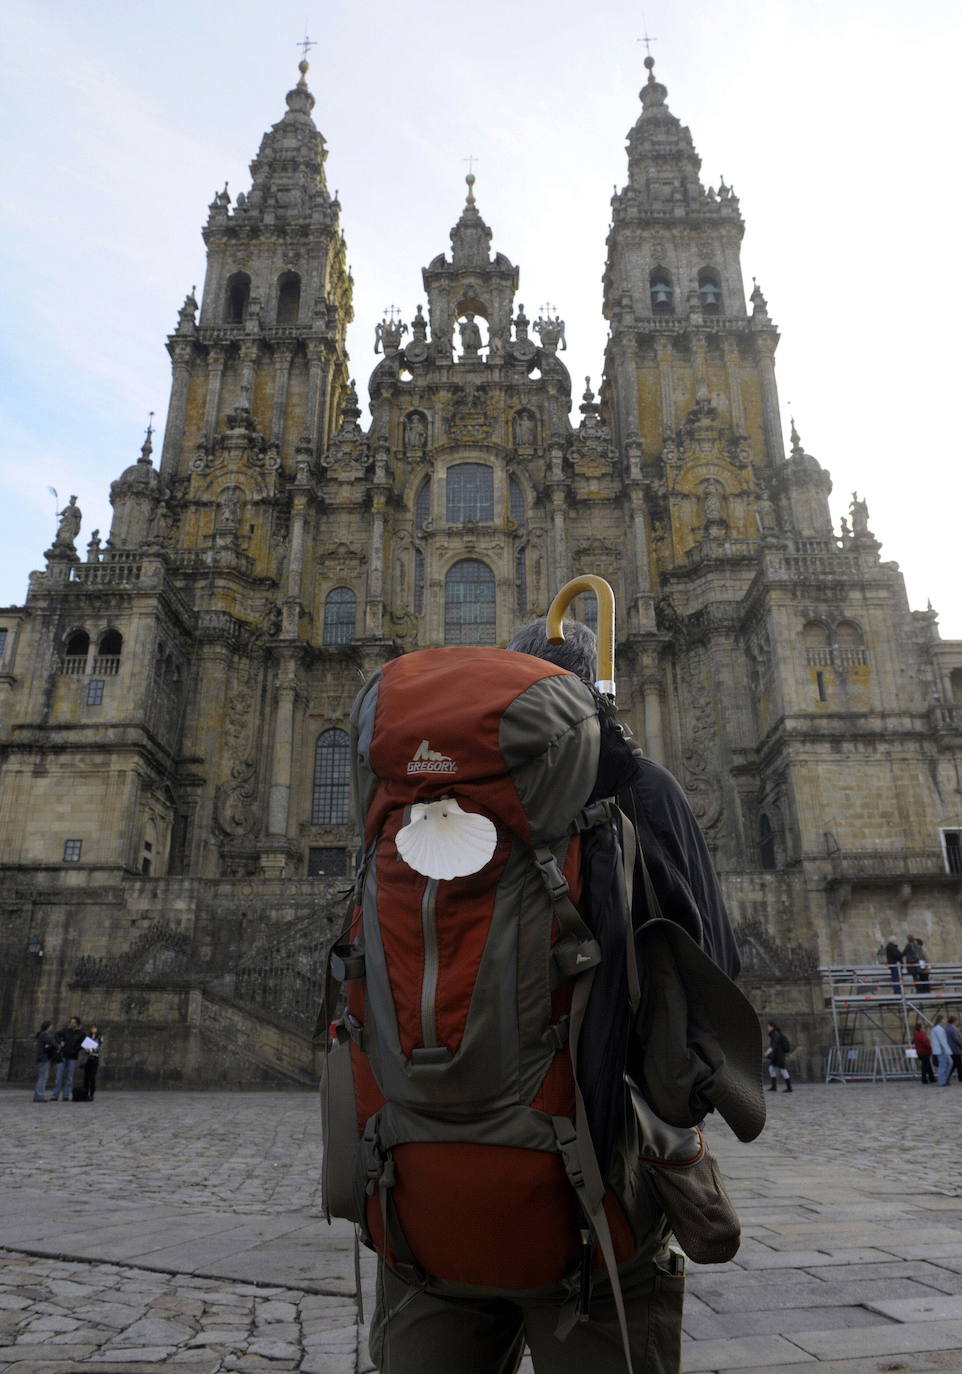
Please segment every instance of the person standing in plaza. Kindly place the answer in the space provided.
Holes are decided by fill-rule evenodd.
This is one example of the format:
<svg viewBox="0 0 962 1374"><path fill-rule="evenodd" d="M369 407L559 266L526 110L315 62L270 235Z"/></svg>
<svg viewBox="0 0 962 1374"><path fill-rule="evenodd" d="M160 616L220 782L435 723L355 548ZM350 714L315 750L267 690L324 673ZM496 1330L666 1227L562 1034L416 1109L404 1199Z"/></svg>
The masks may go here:
<svg viewBox="0 0 962 1374"><path fill-rule="evenodd" d="M913 1036L913 1044L917 1053L921 1071L921 1081L923 1085L935 1082L935 1076L932 1065L932 1046L931 1041L921 1022L916 1020Z"/></svg>
<svg viewBox="0 0 962 1374"><path fill-rule="evenodd" d="M931 1042L933 1055L937 1061L939 1086L947 1086L953 1069L952 1053L943 1017L940 1013L935 1019L931 1034Z"/></svg>
<svg viewBox="0 0 962 1374"><path fill-rule="evenodd" d="M792 1086L790 1076L786 1064L786 1057L791 1048L788 1040L775 1022L767 1022L767 1028L770 1044L767 1054L769 1061L768 1070L771 1081L769 1091L777 1092L777 1078L780 1071L785 1084L785 1092L792 1092Z"/></svg>
<svg viewBox="0 0 962 1374"><path fill-rule="evenodd" d="M923 940L916 935L913 939L919 954L919 977L917 991L927 994L930 992L930 966L925 954Z"/></svg>
<svg viewBox="0 0 962 1374"><path fill-rule="evenodd" d="M888 966L893 989L897 993L901 993L900 967L903 957L902 952L893 935L885 946L885 961Z"/></svg>
<svg viewBox="0 0 962 1374"><path fill-rule="evenodd" d="M94 1097L102 1043L102 1037L96 1024L91 1024L82 1043L82 1048L86 1056L83 1066L83 1086L87 1101L93 1101Z"/></svg>
<svg viewBox="0 0 962 1374"><path fill-rule="evenodd" d="M50 1067L57 1062L59 1055L59 1048L56 1038L50 1029L52 1022L48 1019L42 1022L40 1029L35 1036L37 1076L33 1097L33 1102L46 1102L45 1096Z"/></svg>
<svg viewBox="0 0 962 1374"><path fill-rule="evenodd" d="M958 1019L954 1014L947 1017L946 1033L954 1071L958 1082L962 1085L962 1036L958 1024Z"/></svg>
<svg viewBox="0 0 962 1374"><path fill-rule="evenodd" d="M70 1101L72 1097L73 1080L84 1035L78 1017L70 1017L67 1023L56 1035L57 1042L60 1047L61 1060L58 1064L51 1101L61 1100Z"/></svg>
<svg viewBox="0 0 962 1374"><path fill-rule="evenodd" d="M920 978L920 966L921 952L918 944L913 936L907 934L905 947L902 952L902 956L907 971L913 982L914 987L918 989Z"/></svg>

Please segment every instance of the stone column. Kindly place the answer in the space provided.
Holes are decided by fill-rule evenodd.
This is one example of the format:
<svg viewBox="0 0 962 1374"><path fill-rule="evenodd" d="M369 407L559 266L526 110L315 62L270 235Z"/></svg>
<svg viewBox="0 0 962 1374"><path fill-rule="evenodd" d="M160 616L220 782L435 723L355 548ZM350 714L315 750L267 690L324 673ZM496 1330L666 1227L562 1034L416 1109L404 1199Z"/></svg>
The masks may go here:
<svg viewBox="0 0 962 1374"><path fill-rule="evenodd" d="M672 365L674 353L672 336L668 335L658 335L655 339L655 345L658 368L661 409L661 433L673 433L675 428L675 406L673 390Z"/></svg>
<svg viewBox="0 0 962 1374"><path fill-rule="evenodd" d="M551 577L550 596L553 597L568 579L568 561L565 518L566 514L566 487L563 470L561 446L553 445L549 447L549 465L547 487L551 517L551 548L550 565Z"/></svg>
<svg viewBox="0 0 962 1374"><path fill-rule="evenodd" d="M290 372L294 349L293 343L279 342L274 347L274 393L270 436L270 440L277 445L279 452L282 448Z"/></svg>
<svg viewBox="0 0 962 1374"><path fill-rule="evenodd" d="M731 421L733 432L737 435L745 433L745 417L739 376L740 360L736 343L730 336L724 339L724 355L727 373L730 404Z"/></svg>
<svg viewBox="0 0 962 1374"><path fill-rule="evenodd" d="M173 476L182 452L190 375L190 362L193 346L189 340L175 340L172 345L172 385L160 466L161 478L168 479Z"/></svg>
<svg viewBox="0 0 962 1374"><path fill-rule="evenodd" d="M208 387L203 425L205 441L209 444L214 434L218 416L226 355L223 346L213 346L208 354Z"/></svg>
<svg viewBox="0 0 962 1374"><path fill-rule="evenodd" d="M757 360L761 386L764 432L769 458L774 463L783 462L785 458L783 438L774 368L774 351L777 338L775 330L768 332L759 332L755 334Z"/></svg>
<svg viewBox="0 0 962 1374"><path fill-rule="evenodd" d="M275 690L275 714L272 747L272 760L268 807L268 835L286 839L288 828L294 735L294 713L297 695L296 666L292 658L286 657L278 664L278 678Z"/></svg>
<svg viewBox="0 0 962 1374"><path fill-rule="evenodd" d="M654 597L651 584L649 554L645 516L644 488L640 481L630 483L628 494L630 507L629 528L627 532L630 540L628 566L633 571L634 589L635 594L629 610L629 633L633 635L653 631L655 626Z"/></svg>
<svg viewBox="0 0 962 1374"><path fill-rule="evenodd" d="M326 445L326 436L321 429L321 411L324 398L322 388L323 374L324 346L321 342L313 341L307 345L308 365L309 363L307 405L305 419L305 431L313 441L315 454Z"/></svg>
<svg viewBox="0 0 962 1374"><path fill-rule="evenodd" d="M645 748L647 755L656 762L664 763L665 755L663 733L661 693L661 676L658 664L657 649L645 652L641 684L643 696L645 723Z"/></svg>

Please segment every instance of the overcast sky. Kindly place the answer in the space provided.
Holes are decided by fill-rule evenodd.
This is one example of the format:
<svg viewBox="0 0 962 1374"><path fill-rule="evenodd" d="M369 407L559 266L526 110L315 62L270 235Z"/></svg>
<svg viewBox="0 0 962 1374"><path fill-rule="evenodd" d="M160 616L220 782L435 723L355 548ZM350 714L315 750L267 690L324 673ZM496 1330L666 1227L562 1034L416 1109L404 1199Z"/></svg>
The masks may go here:
<svg viewBox="0 0 962 1374"><path fill-rule="evenodd" d="M745 280L757 277L783 336L776 361L786 431L791 408L806 448L832 472L835 519L846 513L854 489L864 496L885 557L901 564L913 609L934 603L945 638L962 637L958 566L960 496L958 427L949 404L958 387L958 67L962 4L943 0L649 0L645 10L624 0L489 0L485 3L368 0L168 0L157 6L118 0L7 0L5 81L0 101L6 168L1 180L0 493L6 513L0 570L0 605L18 604L56 529L54 497L76 493L84 514L81 548L94 527L110 530L109 484L138 454L149 410L162 433L170 384L165 342L189 286L204 281L203 225L214 189L245 190L261 135L283 114L307 23L316 122L329 141L328 184L339 192L355 287L356 320L348 340L362 401L373 364L373 329L384 305L397 303L408 320L423 297L419 269L444 249L463 202L467 155L476 155L477 201L498 249L519 265L527 314L551 300L565 319L576 399L588 372L597 387L605 338L600 286L612 185L625 182L624 137L638 116L646 21L670 108L691 128L707 185L723 174L739 196L747 228L742 257Z"/></svg>

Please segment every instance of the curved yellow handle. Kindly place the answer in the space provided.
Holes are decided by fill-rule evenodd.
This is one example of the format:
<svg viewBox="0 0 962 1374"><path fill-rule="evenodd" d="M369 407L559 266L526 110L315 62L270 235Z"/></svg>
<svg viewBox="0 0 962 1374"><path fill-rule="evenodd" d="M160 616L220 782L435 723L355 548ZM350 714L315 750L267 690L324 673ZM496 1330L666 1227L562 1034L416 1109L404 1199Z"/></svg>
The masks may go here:
<svg viewBox="0 0 962 1374"><path fill-rule="evenodd" d="M549 642L555 644L564 643L563 622L564 612L575 598L583 592L594 592L598 606L598 679L595 684L598 691L613 697L615 693L614 667L615 609L614 593L609 583L599 575L587 574L572 579L557 593L548 610L546 618L546 629Z"/></svg>

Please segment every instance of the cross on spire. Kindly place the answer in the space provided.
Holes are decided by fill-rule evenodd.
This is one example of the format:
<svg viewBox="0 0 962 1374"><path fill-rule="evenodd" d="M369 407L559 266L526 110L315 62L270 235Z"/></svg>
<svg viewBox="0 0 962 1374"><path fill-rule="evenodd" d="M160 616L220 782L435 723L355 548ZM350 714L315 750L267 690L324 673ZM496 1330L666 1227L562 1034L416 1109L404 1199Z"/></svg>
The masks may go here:
<svg viewBox="0 0 962 1374"><path fill-rule="evenodd" d="M384 315L387 320L393 324L394 320L400 316L401 312L400 308L393 304L392 304L384 308Z"/></svg>
<svg viewBox="0 0 962 1374"><path fill-rule="evenodd" d="M474 163L481 160L480 158L475 155L470 155L462 160L466 161L469 165L469 174L473 174L473 167Z"/></svg>
<svg viewBox="0 0 962 1374"><path fill-rule="evenodd" d="M644 18L644 15L642 15L644 27L646 31L644 35L636 40L645 44L648 57L651 57L651 43L658 41L655 37L648 35L647 30L647 25Z"/></svg>
<svg viewBox="0 0 962 1374"><path fill-rule="evenodd" d="M557 307L550 303L541 305L541 314L543 318L550 318L552 312L557 313Z"/></svg>
<svg viewBox="0 0 962 1374"><path fill-rule="evenodd" d="M317 40L310 40L305 30L305 37L295 45L302 49L302 60L306 62L309 56L309 49L317 45Z"/></svg>

